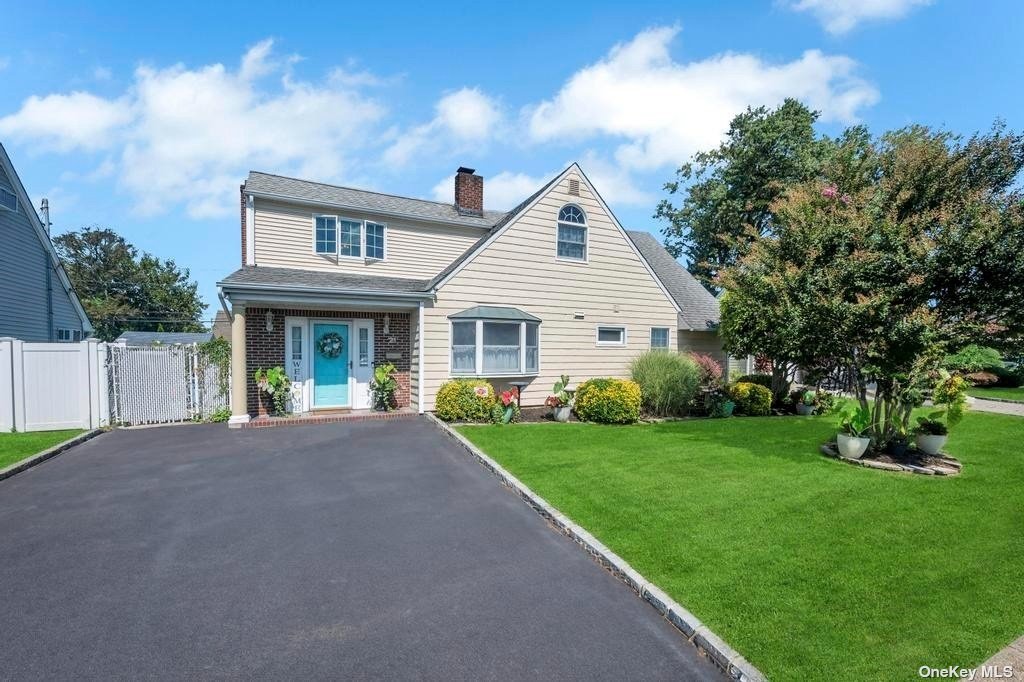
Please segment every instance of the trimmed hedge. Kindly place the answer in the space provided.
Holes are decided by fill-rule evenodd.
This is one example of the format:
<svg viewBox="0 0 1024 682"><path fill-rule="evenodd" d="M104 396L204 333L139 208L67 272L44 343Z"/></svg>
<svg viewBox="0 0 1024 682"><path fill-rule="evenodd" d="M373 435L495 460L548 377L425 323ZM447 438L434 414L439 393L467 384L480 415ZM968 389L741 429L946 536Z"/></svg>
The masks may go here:
<svg viewBox="0 0 1024 682"><path fill-rule="evenodd" d="M497 403L494 390L490 383L481 379L454 379L446 382L438 389L435 406L436 415L441 419L448 422L458 421L475 422L490 421L492 417L492 410ZM484 389L481 396L477 394L477 388Z"/></svg>
<svg viewBox="0 0 1024 682"><path fill-rule="evenodd" d="M574 408L578 418L584 421L603 423L633 423L639 419L642 393L639 385L635 381L609 378L597 378L583 382L576 390Z"/></svg>
<svg viewBox="0 0 1024 682"><path fill-rule="evenodd" d="M769 374L748 374L737 378L734 383L753 383L768 389L770 392L772 389L772 376Z"/></svg>
<svg viewBox="0 0 1024 682"><path fill-rule="evenodd" d="M750 382L738 382L730 387L730 395L736 406L736 413L749 416L764 416L771 414L772 394L769 389L761 385Z"/></svg>
<svg viewBox="0 0 1024 682"><path fill-rule="evenodd" d="M641 388L642 403L645 413L660 416L671 416L685 414L699 391L702 373L701 369L692 358L663 350L652 350L644 353L634 359L631 364L632 378Z"/></svg>

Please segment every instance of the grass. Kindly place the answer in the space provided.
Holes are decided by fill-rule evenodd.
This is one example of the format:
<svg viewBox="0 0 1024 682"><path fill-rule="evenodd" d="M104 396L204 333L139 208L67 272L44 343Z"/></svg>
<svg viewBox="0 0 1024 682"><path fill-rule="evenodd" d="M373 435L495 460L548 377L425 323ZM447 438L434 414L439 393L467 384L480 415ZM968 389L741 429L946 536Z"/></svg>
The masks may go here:
<svg viewBox="0 0 1024 682"><path fill-rule="evenodd" d="M919 665L977 665L1024 632L1024 540L1024 418L971 412L953 433L947 449L964 462L965 471L954 479L894 473L849 466L818 454L819 445L834 436L833 418L773 417L691 421L621 427L584 424L530 424L508 427L463 427L460 431L565 514L584 527L695 614L773 680L916 679Z"/></svg>
<svg viewBox="0 0 1024 682"><path fill-rule="evenodd" d="M69 439L81 434L83 430L60 430L58 431L30 432L26 433L0 433L0 470L8 466Z"/></svg>
<svg viewBox="0 0 1024 682"><path fill-rule="evenodd" d="M981 398L995 398L1018 401L1024 402L1024 386L1015 388L1003 388L999 387L993 388L980 388L976 387L968 389L969 395Z"/></svg>

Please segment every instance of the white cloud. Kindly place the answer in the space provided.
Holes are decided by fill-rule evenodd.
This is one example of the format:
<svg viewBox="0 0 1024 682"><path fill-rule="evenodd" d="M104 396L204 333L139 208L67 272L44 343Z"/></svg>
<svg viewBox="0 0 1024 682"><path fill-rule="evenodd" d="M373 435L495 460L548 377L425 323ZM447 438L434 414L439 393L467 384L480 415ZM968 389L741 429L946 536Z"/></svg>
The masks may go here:
<svg viewBox="0 0 1024 682"><path fill-rule="evenodd" d="M119 130L131 121L132 117L130 102L126 99L109 100L84 92L77 91L69 94L52 94L44 97L30 96L16 113L0 118L0 134L16 139L34 139L44 148L65 152L77 149L94 150L103 148L112 144Z"/></svg>
<svg viewBox="0 0 1024 682"><path fill-rule="evenodd" d="M777 105L787 97L794 97L821 111L824 121L855 122L859 111L879 100L876 88L856 76L857 63L847 57L825 55L815 50L806 51L798 60L774 65L748 54L727 53L699 61L684 63L674 61L668 50L680 28L664 27L644 31L627 43L615 45L605 58L574 73L553 98L524 111L529 133L534 142L569 141L604 136L623 140L616 152L617 161L630 169L649 170L682 162L697 150L711 148L719 142L731 119L748 106Z"/></svg>
<svg viewBox="0 0 1024 682"><path fill-rule="evenodd" d="M111 69L103 66L98 66L93 69L93 78L97 81L107 81L111 80L113 75Z"/></svg>
<svg viewBox="0 0 1024 682"><path fill-rule="evenodd" d="M477 88L463 88L442 97L435 106L435 116L431 121L399 134L395 142L385 151L384 158L389 165L405 165L413 156L442 149L452 152L477 146L488 141L502 121L501 109L496 101Z"/></svg>
<svg viewBox="0 0 1024 682"><path fill-rule="evenodd" d="M794 11L810 11L830 34L842 34L851 30L860 23L867 20L896 19L904 16L916 7L930 4L932 0L793 0L788 4Z"/></svg>
<svg viewBox="0 0 1024 682"><path fill-rule="evenodd" d="M237 186L249 168L268 168L326 180L338 179L346 170L350 154L361 147L384 114L382 107L357 89L334 82L316 84L292 80L288 70L293 60L274 61L271 41L261 41L247 51L235 71L218 63L191 69L180 64L163 69L141 65L135 72L133 86L121 98L108 100L85 92L28 98L17 113L0 119L0 134L42 142L60 150L109 150L115 160L118 185L132 194L136 210L148 215L161 212L173 204L183 203L192 217L227 215L236 210ZM276 87L263 79L272 74L280 74ZM107 173L110 164L106 160L96 172Z"/></svg>
<svg viewBox="0 0 1024 682"><path fill-rule="evenodd" d="M486 177L484 184L484 202L485 208L493 210L507 210L517 205L535 192L555 175L556 171L544 177L536 177L523 173L504 171L492 177ZM437 201L449 203L454 202L454 174L438 182L432 190L432 196Z"/></svg>

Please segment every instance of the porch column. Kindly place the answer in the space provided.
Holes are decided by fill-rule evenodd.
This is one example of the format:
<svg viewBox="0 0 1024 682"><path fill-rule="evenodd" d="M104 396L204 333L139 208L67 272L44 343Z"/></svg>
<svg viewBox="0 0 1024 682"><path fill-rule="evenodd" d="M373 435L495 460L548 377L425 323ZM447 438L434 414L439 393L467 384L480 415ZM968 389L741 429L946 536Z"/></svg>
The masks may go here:
<svg viewBox="0 0 1024 682"><path fill-rule="evenodd" d="M241 425L250 421L247 405L247 385L248 377L246 340L245 305L232 304L231 347L231 404L232 414L229 420L229 427L237 428Z"/></svg>

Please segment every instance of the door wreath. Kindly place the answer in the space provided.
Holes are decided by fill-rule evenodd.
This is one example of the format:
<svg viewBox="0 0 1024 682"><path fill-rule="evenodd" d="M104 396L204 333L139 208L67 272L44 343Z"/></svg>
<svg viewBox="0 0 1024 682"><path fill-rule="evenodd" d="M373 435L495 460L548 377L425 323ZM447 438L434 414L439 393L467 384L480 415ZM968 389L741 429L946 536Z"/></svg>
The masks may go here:
<svg viewBox="0 0 1024 682"><path fill-rule="evenodd" d="M318 351L324 358L333 359L339 357L344 348L344 344L343 340L339 334L335 332L329 332L324 334L318 339L317 344Z"/></svg>

